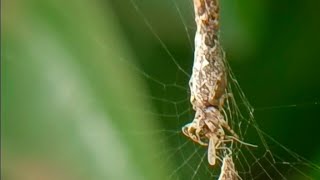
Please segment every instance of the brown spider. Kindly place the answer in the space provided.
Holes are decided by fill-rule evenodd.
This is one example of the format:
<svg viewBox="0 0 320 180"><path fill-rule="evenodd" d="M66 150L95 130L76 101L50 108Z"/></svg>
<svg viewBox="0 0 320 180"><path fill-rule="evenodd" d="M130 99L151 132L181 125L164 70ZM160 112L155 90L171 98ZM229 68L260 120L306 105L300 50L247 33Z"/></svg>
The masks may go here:
<svg viewBox="0 0 320 180"><path fill-rule="evenodd" d="M225 66L225 56L222 48L220 45L218 36L219 26L219 5L218 0L194 0L195 18L197 26L197 31L195 37L195 49L193 69L189 84L191 92L191 96L190 100L194 110L196 111L195 117L193 121L182 128L182 132L196 142L204 146L208 146L208 158L209 164L214 165L217 157L216 150L223 149L229 151L231 155L231 150L225 146L225 142L232 142L235 140L243 144L253 146L239 140L238 136L230 127L221 112L223 109L223 104L226 97L231 96L226 93L227 79L227 74ZM225 131L223 130L228 130L231 136L226 136Z"/></svg>

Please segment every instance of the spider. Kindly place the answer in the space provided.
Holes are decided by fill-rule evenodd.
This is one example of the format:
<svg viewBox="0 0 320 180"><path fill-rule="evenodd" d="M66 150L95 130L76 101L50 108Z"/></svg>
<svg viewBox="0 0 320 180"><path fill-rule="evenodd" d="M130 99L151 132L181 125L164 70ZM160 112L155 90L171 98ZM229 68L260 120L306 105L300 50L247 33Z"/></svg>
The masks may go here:
<svg viewBox="0 0 320 180"><path fill-rule="evenodd" d="M190 101L196 113L193 121L182 128L182 132L196 142L204 146L208 146L208 160L210 165L215 165L217 155L216 154L216 150L224 149L231 152L231 150L223 144L230 142L237 141L243 144L256 147L256 146L240 141L238 136L230 127L222 114L224 101L230 94L225 93L227 84L227 74L224 62L225 58L224 51L220 45L218 36L219 26L219 7L218 0L194 0L195 18L197 26L197 31L195 37L195 49L193 69L189 84L191 92L191 96ZM228 130L231 136L227 136L224 130Z"/></svg>

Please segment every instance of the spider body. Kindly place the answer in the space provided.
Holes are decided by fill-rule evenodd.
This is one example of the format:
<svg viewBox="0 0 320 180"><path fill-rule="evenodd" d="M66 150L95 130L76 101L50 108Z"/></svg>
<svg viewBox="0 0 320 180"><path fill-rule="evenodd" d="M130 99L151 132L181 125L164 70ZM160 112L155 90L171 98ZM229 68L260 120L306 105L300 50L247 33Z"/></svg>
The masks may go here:
<svg viewBox="0 0 320 180"><path fill-rule="evenodd" d="M221 102L221 98L225 92L227 82L226 73L223 57L224 59L224 53L220 45L218 37L219 23L218 19L219 13L218 2L215 0L194 0L197 29L195 37L195 45L194 62L192 74L189 84L191 92L191 102L195 111L197 111L197 108L204 108L210 106L220 107Z"/></svg>
<svg viewBox="0 0 320 180"><path fill-rule="evenodd" d="M190 101L196 113L193 121L182 128L183 133L194 141L204 146L208 146L208 158L209 164L214 165L216 158L216 150L227 148L221 145L226 142L229 142L238 137L230 127L220 111L223 110L223 103L226 96L227 74L224 62L224 53L218 39L219 23L219 9L218 0L194 0L195 15L195 19L197 26L197 31L195 37L195 49L193 69L189 84L191 92L191 96ZM233 135L226 138L224 129L226 129Z"/></svg>

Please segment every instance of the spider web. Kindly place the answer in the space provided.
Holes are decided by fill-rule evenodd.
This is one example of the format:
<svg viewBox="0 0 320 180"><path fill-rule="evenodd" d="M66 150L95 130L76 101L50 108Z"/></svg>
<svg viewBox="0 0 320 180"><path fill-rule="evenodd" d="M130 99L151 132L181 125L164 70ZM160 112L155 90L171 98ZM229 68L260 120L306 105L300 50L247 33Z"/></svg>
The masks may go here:
<svg viewBox="0 0 320 180"><path fill-rule="evenodd" d="M135 26L127 34L141 32L143 36L156 41L158 46L152 48L162 50L149 52L142 50L134 52L140 61L136 63L131 63L130 67L138 73L143 80L147 82L150 94L133 94L150 100L157 110L136 110L151 114L157 118L162 127L161 129L132 133L145 136L157 135L163 139L156 139L154 143L160 143L162 148L159 154L155 154L154 159L163 159L168 165L159 168L173 167L167 179L217 179L220 173L220 169L225 151L219 152L217 164L212 167L208 165L207 156L207 148L193 142L181 133L181 127L193 120L194 112L189 101L190 93L188 85L193 61L193 37L195 30L195 26L193 22L193 6L192 1L181 2L176 0L165 1L165 3L133 0L128 0L120 5L114 4L119 13L126 13L128 18L133 18ZM259 126L254 116L254 109L250 104L229 65L226 61L229 78L227 93L232 93L232 97L226 99L225 112L229 125L239 136L242 141L259 146L257 148L251 147L235 142L228 146L231 150L236 170L241 179L315 179L311 173L320 172L320 167L287 148L271 136L264 128ZM176 49L176 45L168 40L178 34L184 36L183 49ZM173 10L175 19L168 22L161 17L165 8ZM131 36L127 38L134 44L141 42L147 44L151 44L147 38L137 40ZM266 109L283 109L292 107L288 106L278 106L261 109L262 113L267 113ZM164 32L163 27L168 29L165 35L158 32ZM123 57L119 60L130 61ZM148 46L144 49L153 49ZM297 141L302 142L304 137ZM148 61L142 59L149 59Z"/></svg>

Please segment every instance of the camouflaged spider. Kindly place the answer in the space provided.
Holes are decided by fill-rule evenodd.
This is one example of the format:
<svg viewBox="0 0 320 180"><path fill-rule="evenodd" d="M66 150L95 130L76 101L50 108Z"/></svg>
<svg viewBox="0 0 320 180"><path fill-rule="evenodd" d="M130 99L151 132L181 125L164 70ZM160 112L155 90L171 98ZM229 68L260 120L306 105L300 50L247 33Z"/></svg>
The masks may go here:
<svg viewBox="0 0 320 180"><path fill-rule="evenodd" d="M197 29L195 37L195 49L193 69L189 84L191 92L191 96L190 100L196 113L193 121L182 128L182 132L196 142L204 146L208 146L208 160L210 165L214 165L217 157L216 150L225 149L232 151L227 147L221 145L227 142L233 142L234 140L246 145L255 146L240 141L237 134L231 129L221 112L223 109L223 105L225 98L230 94L226 94L227 78L227 74L224 62L225 56L222 48L220 45L218 37L219 25L219 7L218 0L194 0L195 18ZM226 136L224 129L228 130L232 136Z"/></svg>

